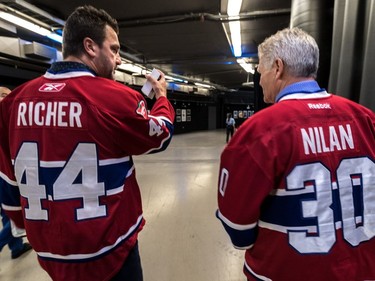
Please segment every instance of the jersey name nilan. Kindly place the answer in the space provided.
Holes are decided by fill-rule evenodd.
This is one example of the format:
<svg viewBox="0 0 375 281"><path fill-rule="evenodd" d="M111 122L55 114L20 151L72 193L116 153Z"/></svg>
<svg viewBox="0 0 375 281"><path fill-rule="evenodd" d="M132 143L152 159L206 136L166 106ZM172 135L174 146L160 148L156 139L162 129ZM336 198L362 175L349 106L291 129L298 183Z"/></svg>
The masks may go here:
<svg viewBox="0 0 375 281"><path fill-rule="evenodd" d="M354 149L354 144L351 127L349 123L345 125L330 126L324 127L310 127L306 129L302 128L300 129L303 143L304 151L305 155L320 153L331 152L345 150L350 149Z"/></svg>
<svg viewBox="0 0 375 281"><path fill-rule="evenodd" d="M72 127L81 128L82 126L81 118L82 110L81 104L77 102L58 101L50 102L35 102L32 101L28 102L21 102L18 107L17 126L21 127L30 126L39 126L62 127Z"/></svg>

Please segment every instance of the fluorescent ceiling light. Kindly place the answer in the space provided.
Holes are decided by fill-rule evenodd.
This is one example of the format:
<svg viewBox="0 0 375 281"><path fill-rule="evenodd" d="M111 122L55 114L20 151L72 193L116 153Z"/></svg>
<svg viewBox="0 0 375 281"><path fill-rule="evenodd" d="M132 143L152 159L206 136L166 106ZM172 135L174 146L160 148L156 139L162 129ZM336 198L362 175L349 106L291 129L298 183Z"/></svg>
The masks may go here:
<svg viewBox="0 0 375 281"><path fill-rule="evenodd" d="M167 75L165 75L165 79L168 80L173 80L175 79L171 76Z"/></svg>
<svg viewBox="0 0 375 281"><path fill-rule="evenodd" d="M242 0L230 0L228 1L227 14L230 16L237 16L239 15L242 3Z"/></svg>
<svg viewBox="0 0 375 281"><path fill-rule="evenodd" d="M231 37L233 52L235 57L240 57L242 56L241 39L241 30L240 23L239 21L235 21L233 22L229 22Z"/></svg>
<svg viewBox="0 0 375 281"><path fill-rule="evenodd" d="M61 43L62 39L60 35L56 34L49 30L45 28L18 17L8 13L1 11L0 12L0 18L1 18L13 24L17 25L21 27L29 30L40 35L49 37L49 38Z"/></svg>
<svg viewBox="0 0 375 281"><path fill-rule="evenodd" d="M9 22L17 25L44 36L46 36L52 32L50 31L45 28L44 28L32 23L10 14L5 12L0 11L0 18L1 18Z"/></svg>
<svg viewBox="0 0 375 281"><path fill-rule="evenodd" d="M239 63L241 67L243 67L246 72L254 74L255 73L255 69L253 65L254 64L249 64L243 59L237 59L237 63Z"/></svg>
<svg viewBox="0 0 375 281"><path fill-rule="evenodd" d="M212 86L207 84L197 82L193 83L197 86L198 86L206 88L212 88Z"/></svg>
<svg viewBox="0 0 375 281"><path fill-rule="evenodd" d="M241 30L240 21L230 21L229 24L233 52L235 57L241 57L242 53L241 43ZM235 18L239 18L239 15L242 3L242 0L230 0L228 1L227 12L228 16Z"/></svg>
<svg viewBox="0 0 375 281"><path fill-rule="evenodd" d="M188 81L178 78L168 75L165 75L165 79L167 80L171 80L182 83L188 83Z"/></svg>
<svg viewBox="0 0 375 281"><path fill-rule="evenodd" d="M123 63L116 67L119 69L126 71L128 71L133 73L142 74L143 68L142 68L139 66L129 63Z"/></svg>
<svg viewBox="0 0 375 281"><path fill-rule="evenodd" d="M55 33L51 33L45 36L47 36L47 37L57 42L62 43L62 36L59 35Z"/></svg>

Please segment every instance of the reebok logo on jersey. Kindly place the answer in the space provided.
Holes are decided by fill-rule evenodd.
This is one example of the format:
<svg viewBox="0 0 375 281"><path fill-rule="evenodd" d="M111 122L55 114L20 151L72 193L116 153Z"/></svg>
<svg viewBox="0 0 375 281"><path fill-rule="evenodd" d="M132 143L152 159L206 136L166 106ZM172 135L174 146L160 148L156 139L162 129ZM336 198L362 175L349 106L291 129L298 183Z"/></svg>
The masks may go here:
<svg viewBox="0 0 375 281"><path fill-rule="evenodd" d="M148 113L147 115L147 110L145 104L146 103L142 100L143 101L140 101L136 110L136 113L142 116L143 116L143 118L147 119Z"/></svg>
<svg viewBox="0 0 375 281"><path fill-rule="evenodd" d="M64 88L66 84L64 83L44 83L39 89L40 92L59 92Z"/></svg>
<svg viewBox="0 0 375 281"><path fill-rule="evenodd" d="M308 103L309 110L310 109L331 109L331 105L328 103Z"/></svg>

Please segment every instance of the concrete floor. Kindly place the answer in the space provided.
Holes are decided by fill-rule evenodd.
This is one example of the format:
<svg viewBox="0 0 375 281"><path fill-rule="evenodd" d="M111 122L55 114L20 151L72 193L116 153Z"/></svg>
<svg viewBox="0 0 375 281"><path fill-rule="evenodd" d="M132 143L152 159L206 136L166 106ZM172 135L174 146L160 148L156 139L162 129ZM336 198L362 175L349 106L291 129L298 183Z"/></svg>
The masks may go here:
<svg viewBox="0 0 375 281"><path fill-rule="evenodd" d="M245 280L242 270L244 253L233 248L220 222L215 218L218 170L220 154L225 145L225 130L217 130L175 135L167 151L157 154L134 157L137 176L142 191L144 214L146 224L139 238L140 251L145 281L238 281ZM0 281L44 281L51 280L45 272L39 267L34 250L15 260L11 260L9 251L6 246L0 254Z"/></svg>

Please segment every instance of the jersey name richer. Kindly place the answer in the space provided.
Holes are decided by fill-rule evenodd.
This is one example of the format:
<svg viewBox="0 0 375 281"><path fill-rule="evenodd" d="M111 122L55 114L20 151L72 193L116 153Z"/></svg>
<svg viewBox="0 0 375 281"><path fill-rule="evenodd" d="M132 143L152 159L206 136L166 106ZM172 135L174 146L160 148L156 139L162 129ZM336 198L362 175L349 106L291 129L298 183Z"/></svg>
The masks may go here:
<svg viewBox="0 0 375 281"><path fill-rule="evenodd" d="M354 144L351 127L348 123L347 125L325 126L316 127L302 128L300 129L303 143L304 151L305 155L320 153L331 152L345 150L350 149L354 149Z"/></svg>
<svg viewBox="0 0 375 281"><path fill-rule="evenodd" d="M82 108L81 104L77 102L58 101L48 102L35 102L32 101L28 102L21 102L18 107L17 126L21 127L30 126L40 126L81 128L82 124L81 120Z"/></svg>

